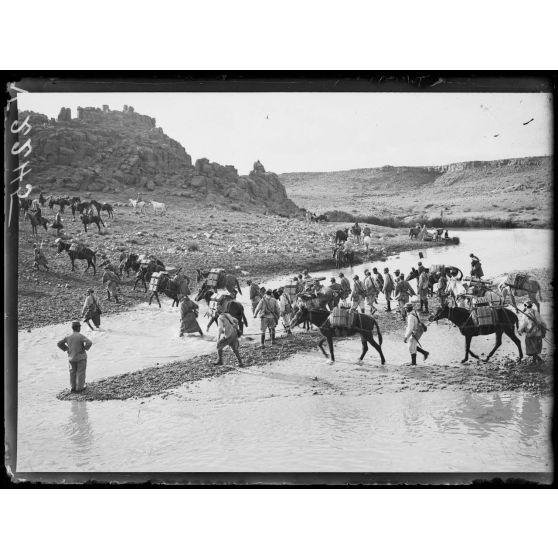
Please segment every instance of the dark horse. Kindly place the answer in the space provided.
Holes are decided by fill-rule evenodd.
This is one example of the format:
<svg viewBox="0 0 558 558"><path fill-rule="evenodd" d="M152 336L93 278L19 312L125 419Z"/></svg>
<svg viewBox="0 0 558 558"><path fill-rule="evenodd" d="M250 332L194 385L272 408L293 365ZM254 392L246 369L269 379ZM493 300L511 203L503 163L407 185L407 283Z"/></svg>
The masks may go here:
<svg viewBox="0 0 558 558"><path fill-rule="evenodd" d="M109 218L113 218L113 209L112 205L108 203L103 203L100 209L106 211Z"/></svg>
<svg viewBox="0 0 558 558"><path fill-rule="evenodd" d="M149 299L149 306L151 304L153 297L155 297L161 309L161 303L157 292L161 292L174 301L170 307L179 306L178 293L179 291L178 272L176 276L171 277L167 274L161 275L159 282L158 291L153 291ZM190 280L189 278L185 277L185 279L189 285ZM190 294L189 288L186 294Z"/></svg>
<svg viewBox="0 0 558 558"><path fill-rule="evenodd" d="M139 256L138 254L123 252L120 256L120 264L119 264L121 275L125 272L127 277L129 277L131 271L138 272L142 264L139 260ZM160 266L164 270L165 266L161 260L155 259L156 264Z"/></svg>
<svg viewBox="0 0 558 558"><path fill-rule="evenodd" d="M472 337L483 335L496 334L496 344L485 360L486 363L502 343L502 337L504 332L516 345L519 352L519 362L523 358L523 354L520 341L515 334L515 328L518 324L518 318L516 314L510 310L505 308L493 308L496 320L496 324L479 326L474 323L471 313L468 309L457 307L451 307L445 303L428 321L437 321L440 319L447 319L457 326L460 330L461 334L465 336L465 356L461 363L467 362L469 354L480 361L479 357L470 350L470 346Z"/></svg>
<svg viewBox="0 0 558 558"><path fill-rule="evenodd" d="M232 294L232 298L236 298L236 293L242 294L239 282L236 276L231 274L225 274L219 278L219 282L216 288L219 289L226 289ZM204 281L196 298L196 302L205 297L205 291L210 288L207 284L207 281ZM209 271L201 271L200 269L196 269L198 283L202 282L202 280L207 278L209 274Z"/></svg>
<svg viewBox="0 0 558 558"><path fill-rule="evenodd" d="M329 311L321 309L308 309L304 304L296 313L291 322L290 326L293 327L306 320L317 326L323 337L318 341L318 346L327 359L328 356L323 347L323 343L327 340L330 352L329 362L334 363L333 337L343 337L352 336L357 333L360 335L362 344L362 352L358 361L361 362L368 350L368 343L377 350L381 358L381 363L385 365L385 358L381 349L382 341L382 336L377 321L371 316L365 314L355 313L351 313L351 325L347 328L338 328L330 326L329 317ZM376 342L373 336L373 328L376 327L378 338L378 342Z"/></svg>
<svg viewBox="0 0 558 558"><path fill-rule="evenodd" d="M216 321L220 313L227 313L238 320L240 335L243 335L244 326L248 327L248 323L244 311L243 305L240 303L226 296L224 300L219 304L216 312L212 316L207 326L207 331L209 331L210 326ZM212 296L215 294L212 290L206 290L203 297L209 307Z"/></svg>
<svg viewBox="0 0 558 558"><path fill-rule="evenodd" d="M85 232L87 232L87 225L96 224L100 234L101 230L100 224L107 228L102 219L99 215L95 215L90 213L91 214L81 214L80 218L84 226Z"/></svg>
<svg viewBox="0 0 558 558"><path fill-rule="evenodd" d="M349 229L347 228L343 230L337 230L335 234L335 243L337 244L341 242L346 242L348 238L348 233Z"/></svg>
<svg viewBox="0 0 558 558"><path fill-rule="evenodd" d="M84 247L77 250L70 250L71 244L70 242L64 242L61 238L57 238L55 242L58 247L58 253L61 253L63 251L67 251L69 255L71 261L72 267L72 271L75 271L75 267L74 263L76 259L86 260L88 265L84 272L88 272L89 267L93 267L93 272L95 276L96 272L96 256L94 252L90 248Z"/></svg>
<svg viewBox="0 0 558 558"><path fill-rule="evenodd" d="M95 207L95 208L97 212L97 216L101 217L100 216L100 212L103 204L100 203L95 200L91 200L90 202L91 206Z"/></svg>
<svg viewBox="0 0 558 558"><path fill-rule="evenodd" d="M53 205L58 205L61 213L64 213L64 210L65 206L69 206L72 204L71 203L68 197L57 197L59 198L50 197L48 201L48 205L51 210L53 210Z"/></svg>
<svg viewBox="0 0 558 558"><path fill-rule="evenodd" d="M418 238L418 235L420 231L420 227L414 227L409 229L409 236L411 239L415 239Z"/></svg>
<svg viewBox="0 0 558 558"><path fill-rule="evenodd" d="M153 260L146 263L141 263L137 272L136 276L136 280L134 284L133 290L135 290L138 282L141 281L144 287L144 292L147 292L147 282L149 282L153 273L162 271L166 270L164 264L158 260Z"/></svg>
<svg viewBox="0 0 558 558"><path fill-rule="evenodd" d="M37 231L39 226L43 226L46 232L47 230L48 220L41 216L40 212L35 213L30 211L27 211L24 218L29 220L31 224L32 230L32 235L37 235Z"/></svg>

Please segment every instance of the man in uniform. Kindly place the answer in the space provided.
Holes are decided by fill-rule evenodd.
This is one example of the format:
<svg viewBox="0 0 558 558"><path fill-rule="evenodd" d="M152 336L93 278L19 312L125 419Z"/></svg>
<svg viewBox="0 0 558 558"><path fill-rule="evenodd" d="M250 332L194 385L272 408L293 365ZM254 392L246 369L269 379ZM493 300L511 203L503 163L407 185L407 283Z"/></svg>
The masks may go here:
<svg viewBox="0 0 558 558"><path fill-rule="evenodd" d="M260 290L259 286L254 282L250 279L248 279L247 284L250 288L249 293L249 297L251 301L253 314L255 311L255 309L261 299Z"/></svg>
<svg viewBox="0 0 558 558"><path fill-rule="evenodd" d="M399 281L396 283L395 290L395 298L398 302L399 308L403 321L405 321L406 317L406 306L409 301L410 297L415 295L414 291L406 279L404 279L403 275L400 275Z"/></svg>
<svg viewBox="0 0 558 558"><path fill-rule="evenodd" d="M275 344L275 329L278 322L280 311L277 300L272 295L272 290L267 290L265 294L256 307L254 314L254 319L261 313L261 341L260 348L265 348L265 333L268 328L270 332L271 345Z"/></svg>
<svg viewBox="0 0 558 558"><path fill-rule="evenodd" d="M428 313L428 298L429 282L428 271L425 267L421 266L421 273L418 279L418 292L420 300L420 309L421 313Z"/></svg>
<svg viewBox="0 0 558 558"><path fill-rule="evenodd" d="M366 293L366 300L370 308L370 314L372 315L377 311L374 305L378 293L371 274L369 270L365 270L364 273L365 273L364 286Z"/></svg>
<svg viewBox="0 0 558 558"><path fill-rule="evenodd" d="M444 268L440 274L440 277L437 284L437 293L439 301L441 306L445 305L447 298L448 292L447 294L448 282L447 273Z"/></svg>
<svg viewBox="0 0 558 558"><path fill-rule="evenodd" d="M384 279L380 273L378 271L376 267L375 266L372 270L374 284L375 282L376 289L379 293L383 291L384 283Z"/></svg>
<svg viewBox="0 0 558 558"><path fill-rule="evenodd" d="M389 268L384 268L383 288L383 292L385 296L387 305L386 312L391 312L391 307L390 303L392 294L395 286L393 278L389 271Z"/></svg>
<svg viewBox="0 0 558 558"><path fill-rule="evenodd" d="M470 274L471 278L476 278L480 280L483 277L484 273L482 269L481 263L478 257L471 253L470 255L471 259L471 270Z"/></svg>
<svg viewBox="0 0 558 558"><path fill-rule="evenodd" d="M411 355L411 365L416 365L416 351L420 352L423 356L425 361L428 358L429 352L422 349L419 345L419 340L424 332L419 318L415 310L413 311L413 303L406 303L405 307L407 312L407 328L405 334L404 341L406 344L409 340L409 351Z"/></svg>
<svg viewBox="0 0 558 558"><path fill-rule="evenodd" d="M286 293L282 287L278 289L279 297L279 305L280 315L282 319L283 325L287 335L292 335L290 327L292 316L292 301L290 296Z"/></svg>
<svg viewBox="0 0 558 558"><path fill-rule="evenodd" d="M349 280L344 276L343 272L339 273L341 292L341 298L344 302L350 294L352 289L351 290L351 285Z"/></svg>
<svg viewBox="0 0 558 558"><path fill-rule="evenodd" d="M74 321L72 324L73 333L65 337L56 344L62 350L68 353L70 377L71 392L75 393L85 390L85 385L87 358L86 350L87 352L93 344L90 340L80 333L81 325L79 321Z"/></svg>
<svg viewBox="0 0 558 558"><path fill-rule="evenodd" d="M353 290L351 296L353 303L351 307L351 311L356 311L360 308L361 313L365 313L364 305L366 294L366 290L364 286L356 274L353 278Z"/></svg>

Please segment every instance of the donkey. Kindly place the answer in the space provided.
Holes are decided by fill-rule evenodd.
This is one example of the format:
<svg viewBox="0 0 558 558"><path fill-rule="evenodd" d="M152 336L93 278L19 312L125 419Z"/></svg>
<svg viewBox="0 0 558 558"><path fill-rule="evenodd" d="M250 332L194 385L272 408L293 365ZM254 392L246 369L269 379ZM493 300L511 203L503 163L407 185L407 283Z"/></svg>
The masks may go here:
<svg viewBox="0 0 558 558"><path fill-rule="evenodd" d="M430 322L442 319L447 319L459 328L460 332L465 338L465 356L461 363L467 362L469 354L478 360L480 360L478 356L471 351L470 348L472 337L488 335L494 333L496 334L496 344L484 361L488 362L489 359L502 344L502 337L504 332L514 342L518 349L519 353L519 361L523 359L523 354L520 341L515 334L515 329L518 325L518 316L512 311L505 308L493 308L496 324L477 326L473 320L471 312L467 309L458 307L452 307L446 303L438 309L435 315L429 318Z"/></svg>
<svg viewBox="0 0 558 558"><path fill-rule="evenodd" d="M85 232L87 232L87 225L92 224L96 224L100 234L101 230L100 223L106 228L106 226L99 215L87 214L83 214L79 217L84 226Z"/></svg>
<svg viewBox="0 0 558 558"><path fill-rule="evenodd" d="M47 226L49 222L46 218L42 217L40 213L35 214L32 212L27 211L24 218L29 220L31 224L32 230L32 234L36 236L38 233L38 227L41 226L47 231Z"/></svg>
<svg viewBox="0 0 558 558"><path fill-rule="evenodd" d="M331 365L334 361L333 337L343 337L352 336L357 333L361 336L362 350L358 363L362 362L363 359L368 350L368 344L375 348L381 358L381 364L385 364L385 358L382 351L382 336L377 321L371 316L359 313L351 313L352 316L349 328L339 328L331 326L329 319L329 311L322 309L309 309L303 304L298 310L292 320L290 326L293 327L306 320L317 326L322 336L317 345ZM329 357L323 347L323 343L327 340L330 353ZM378 342L375 341L373 334L373 328L377 328Z"/></svg>
<svg viewBox="0 0 558 558"><path fill-rule="evenodd" d="M112 205L108 203L104 203L101 207L101 210L106 211L109 218L113 219L113 209Z"/></svg>
<svg viewBox="0 0 558 558"><path fill-rule="evenodd" d="M232 298L236 298L237 290L242 296L242 293L239 282L236 276L232 274L226 274L219 279L219 283L216 288L219 289L226 289L232 294ZM195 300L198 301L205 297L205 292L209 287L206 280L204 281ZM208 277L210 271L203 271L196 268L198 284Z"/></svg>
<svg viewBox="0 0 558 558"><path fill-rule="evenodd" d="M239 332L241 336L243 334L244 326L248 327L248 323L244 311L243 305L240 303L228 297L226 297L218 306L216 312L212 315L207 327L208 332L210 327L214 322L216 322L220 313L227 313L238 320L239 327ZM211 299L215 293L211 289L206 290L203 298L204 298L209 307Z"/></svg>
<svg viewBox="0 0 558 558"><path fill-rule="evenodd" d="M54 240L58 247L58 253L65 251L67 252L70 258L72 266L72 271L75 271L75 266L74 264L76 259L86 260L88 265L84 272L87 272L90 267L93 267L93 275L96 275L96 256L94 251L89 248L85 247L78 248L77 250L71 249L71 243L63 241L60 237Z"/></svg>

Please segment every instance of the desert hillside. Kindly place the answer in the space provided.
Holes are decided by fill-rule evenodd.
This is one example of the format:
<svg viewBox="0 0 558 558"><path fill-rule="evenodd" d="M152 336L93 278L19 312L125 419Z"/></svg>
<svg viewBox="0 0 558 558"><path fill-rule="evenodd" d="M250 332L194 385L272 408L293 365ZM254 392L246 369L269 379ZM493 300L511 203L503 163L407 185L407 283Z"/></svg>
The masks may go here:
<svg viewBox="0 0 558 558"><path fill-rule="evenodd" d="M132 107L125 106L123 111L111 110L106 105L101 108L78 108L77 118L73 118L70 109L62 108L57 119L33 112L21 112L20 121L29 116L30 132L23 141L30 138L33 151L28 159L32 172L28 179L34 187L45 194L69 194L100 199L115 194L126 194L134 198L139 190L158 201L168 201L167 196L178 196L219 208L236 205L246 211L267 211L287 216L298 213L298 208L288 197L276 174L267 171L258 160L248 176L240 176L234 166L210 162L206 158L199 159L193 164L190 156L182 145L166 135L153 118L136 113Z"/></svg>
<svg viewBox="0 0 558 558"><path fill-rule="evenodd" d="M552 217L552 157L530 157L529 158L487 161L477 161L430 167L387 167L332 172L280 174L280 179L285 186L289 197L300 206L319 213L337 210L361 217L371 216L397 219L403 222L440 218L449 221L466 219L473 225L482 219L499 219L509 221L519 225L539 227L549 225Z"/></svg>

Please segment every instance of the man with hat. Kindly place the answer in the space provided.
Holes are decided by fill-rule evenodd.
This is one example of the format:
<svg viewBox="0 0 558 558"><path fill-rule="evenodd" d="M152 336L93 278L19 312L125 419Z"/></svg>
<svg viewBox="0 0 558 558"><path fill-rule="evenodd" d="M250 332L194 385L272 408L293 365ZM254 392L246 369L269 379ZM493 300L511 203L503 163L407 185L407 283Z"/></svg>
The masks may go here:
<svg viewBox="0 0 558 558"><path fill-rule="evenodd" d="M249 296L252 306L252 311L254 312L257 305L261 299L260 288L257 283L254 282L250 279L248 279L246 284L250 286Z"/></svg>
<svg viewBox="0 0 558 558"><path fill-rule="evenodd" d="M280 287L277 291L279 295L278 303L283 325L287 335L292 335L291 331L290 326L292 315L292 302L291 298L287 292L285 292L283 287Z"/></svg>
<svg viewBox="0 0 558 558"><path fill-rule="evenodd" d="M388 267L384 267L383 288L383 292L385 296L387 305L386 312L391 312L391 307L390 303L392 294L394 289L394 281L392 276L389 271Z"/></svg>
<svg viewBox="0 0 558 558"><path fill-rule="evenodd" d="M384 283L384 279L375 266L372 270L373 276L373 280L375 284L376 288L378 292L382 292L383 291Z"/></svg>
<svg viewBox="0 0 558 558"><path fill-rule="evenodd" d="M372 315L376 312L376 308L374 306L378 292L375 285L370 271L367 268L364 272L365 276L364 282L364 286L366 293L366 300L370 308L370 314Z"/></svg>
<svg viewBox="0 0 558 558"><path fill-rule="evenodd" d="M526 355L532 356L533 362L542 362L540 355L542 351L542 339L546 336L547 326L539 312L534 308L532 301L527 301L524 305L524 311L518 329L519 334L525 332L525 337Z"/></svg>
<svg viewBox="0 0 558 558"><path fill-rule="evenodd" d="M94 294L94 290L91 288L87 289L87 294L82 311L82 316L85 323L87 323L91 330L94 330L89 320L93 321L94 324L99 330L100 326L100 318L102 311L100 306Z"/></svg>
<svg viewBox="0 0 558 558"><path fill-rule="evenodd" d="M261 313L261 339L260 348L265 348L265 333L268 328L270 332L271 345L275 344L275 329L278 322L280 311L277 300L272 295L272 290L268 289L258 304L254 312L254 319Z"/></svg>
<svg viewBox="0 0 558 558"><path fill-rule="evenodd" d="M353 290L351 296L353 303L351 307L351 311L356 311L360 308L361 313L365 313L364 305L366 294L366 290L364 286L360 280L358 275L353 275Z"/></svg>
<svg viewBox="0 0 558 558"><path fill-rule="evenodd" d="M405 280L402 274L401 274L396 284L395 289L395 300L398 300L399 309L402 317L403 321L405 321L406 315L406 305L409 301L410 297L415 295L414 291L406 279Z"/></svg>
<svg viewBox="0 0 558 558"><path fill-rule="evenodd" d="M344 276L343 272L339 273L341 292L341 298L344 302L350 294L352 289L351 288L350 281Z"/></svg>
<svg viewBox="0 0 558 558"><path fill-rule="evenodd" d="M429 282L428 270L423 266L421 264L420 268L421 272L417 280L418 286L418 292L420 300L420 309L421 313L428 313L428 293L430 285Z"/></svg>
<svg viewBox="0 0 558 558"><path fill-rule="evenodd" d="M411 365L416 365L416 351L422 353L425 361L428 358L429 352L422 349L419 345L419 340L424 332L423 326L416 312L412 303L409 302L404 305L407 312L407 328L405 333L404 342L410 341L409 346L409 351L411 355Z"/></svg>
<svg viewBox="0 0 558 558"><path fill-rule="evenodd" d="M73 333L65 337L56 344L62 350L68 353L70 377L71 392L79 392L85 389L85 384L87 357L86 353L93 344L90 340L80 333L81 325L79 321L72 321L72 327Z"/></svg>
<svg viewBox="0 0 558 558"><path fill-rule="evenodd" d="M471 270L470 274L471 278L475 278L481 280L484 274L479 258L472 253L470 254L471 260Z"/></svg>
<svg viewBox="0 0 558 558"><path fill-rule="evenodd" d="M331 304L332 308L337 307L342 294L342 290L341 285L337 283L335 277L330 277L330 285L325 289L324 294L332 297L332 300Z"/></svg>

